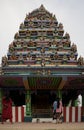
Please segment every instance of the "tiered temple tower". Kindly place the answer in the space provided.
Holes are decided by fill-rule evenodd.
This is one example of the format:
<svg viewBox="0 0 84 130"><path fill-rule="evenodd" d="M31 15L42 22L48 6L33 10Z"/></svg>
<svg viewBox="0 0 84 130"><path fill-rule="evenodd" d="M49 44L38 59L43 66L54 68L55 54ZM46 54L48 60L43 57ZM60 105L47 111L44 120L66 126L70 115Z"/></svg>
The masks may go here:
<svg viewBox="0 0 84 130"><path fill-rule="evenodd" d="M58 22L56 17L45 9L43 5L41 5L41 7L37 9L26 15L26 17L23 23L20 24L20 26L19 31L15 34L13 42L9 45L9 47L7 57L3 57L2 60L2 66L4 67L6 66L10 68L15 66L17 67L21 66L26 67L48 67L65 66L72 66L70 65L76 66L79 64L84 64L77 60L78 53L77 55L77 48L75 44L70 42L70 37L68 33L64 33L63 24Z"/></svg>

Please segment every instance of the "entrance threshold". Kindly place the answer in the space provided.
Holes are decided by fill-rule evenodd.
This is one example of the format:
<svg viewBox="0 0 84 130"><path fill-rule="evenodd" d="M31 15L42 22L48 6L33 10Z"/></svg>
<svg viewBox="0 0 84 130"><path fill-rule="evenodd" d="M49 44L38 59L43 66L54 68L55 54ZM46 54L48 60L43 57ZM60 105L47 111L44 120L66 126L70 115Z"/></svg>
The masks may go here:
<svg viewBox="0 0 84 130"><path fill-rule="evenodd" d="M38 122L43 123L52 123L53 121L53 119L51 118L34 118L33 117L32 122L40 123ZM55 120L54 120L55 122L57 121Z"/></svg>

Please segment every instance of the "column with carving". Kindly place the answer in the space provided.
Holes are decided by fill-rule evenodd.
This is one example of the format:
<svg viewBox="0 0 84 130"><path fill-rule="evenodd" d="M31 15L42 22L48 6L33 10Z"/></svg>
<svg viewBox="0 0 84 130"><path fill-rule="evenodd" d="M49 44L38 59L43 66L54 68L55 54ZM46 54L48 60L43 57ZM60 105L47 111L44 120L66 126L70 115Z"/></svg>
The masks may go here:
<svg viewBox="0 0 84 130"><path fill-rule="evenodd" d="M32 91L28 90L26 92L26 113L25 122L31 122L32 121L31 108L31 92Z"/></svg>

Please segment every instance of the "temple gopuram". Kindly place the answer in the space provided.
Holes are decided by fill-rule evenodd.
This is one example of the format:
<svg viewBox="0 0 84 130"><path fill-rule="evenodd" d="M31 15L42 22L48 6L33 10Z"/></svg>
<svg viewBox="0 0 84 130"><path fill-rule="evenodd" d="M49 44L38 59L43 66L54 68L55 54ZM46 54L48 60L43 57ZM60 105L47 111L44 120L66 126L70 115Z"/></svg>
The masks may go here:
<svg viewBox="0 0 84 130"><path fill-rule="evenodd" d="M33 118L52 117L52 106L53 102L57 96L61 98L62 98L63 104L64 107L68 107L69 105L74 107L78 106L77 103L77 99L79 94L83 95L82 96L82 104L84 107L84 58L80 56L78 58L77 48L76 44L71 42L69 33L65 32L63 28L63 24L58 22L56 16L51 13L45 9L45 8L42 4L40 7L34 10L30 13L26 14L25 20L20 24L19 30L14 36L14 40L9 44L8 51L7 55L2 57L2 63L0 73L0 114L2 109L1 104L1 102L2 98L6 92L9 93L9 94L13 101L13 106L18 107L25 107L24 121L32 121ZM70 101L72 101L71 103L70 105Z"/></svg>

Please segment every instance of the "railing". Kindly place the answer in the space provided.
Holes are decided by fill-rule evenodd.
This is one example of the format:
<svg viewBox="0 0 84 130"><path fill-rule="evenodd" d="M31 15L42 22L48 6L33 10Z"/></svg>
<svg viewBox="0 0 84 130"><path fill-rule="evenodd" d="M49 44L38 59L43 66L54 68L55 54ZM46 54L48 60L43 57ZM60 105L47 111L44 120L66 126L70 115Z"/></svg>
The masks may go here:
<svg viewBox="0 0 84 130"><path fill-rule="evenodd" d="M12 107L12 117L13 115L12 120L14 122L24 122L25 111L26 111L25 107L21 106L22 107Z"/></svg>
<svg viewBox="0 0 84 130"><path fill-rule="evenodd" d="M81 122L82 120L81 119L84 111L84 107L64 107L63 110L63 114L64 122Z"/></svg>
<svg viewBox="0 0 84 130"><path fill-rule="evenodd" d="M64 107L63 110L63 121L66 122L81 122L82 121L82 117L84 113L84 107ZM24 118L26 115L26 108L22 106L20 107L12 107L12 112L13 116L12 121L15 122L24 122ZM44 114L48 114L49 113L48 110L47 111L46 110ZM39 108L40 112L42 112L41 108L40 110ZM39 115L38 111L37 112Z"/></svg>

